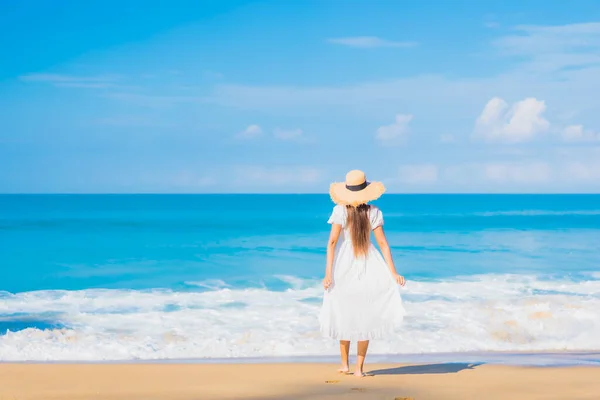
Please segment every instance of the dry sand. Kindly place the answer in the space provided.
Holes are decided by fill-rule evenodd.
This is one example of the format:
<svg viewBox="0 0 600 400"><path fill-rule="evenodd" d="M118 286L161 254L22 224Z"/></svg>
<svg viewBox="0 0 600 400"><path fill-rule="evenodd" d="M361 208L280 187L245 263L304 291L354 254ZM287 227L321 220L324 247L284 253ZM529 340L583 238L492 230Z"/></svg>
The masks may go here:
<svg viewBox="0 0 600 400"><path fill-rule="evenodd" d="M336 366L329 364L300 364L31 364L0 364L0 400L102 400L106 399L133 400L274 399L403 399L426 400L465 399L500 400L555 399L559 400L600 399L600 367L541 368L462 364L394 365L371 364L368 369L373 376L361 378L335 373Z"/></svg>

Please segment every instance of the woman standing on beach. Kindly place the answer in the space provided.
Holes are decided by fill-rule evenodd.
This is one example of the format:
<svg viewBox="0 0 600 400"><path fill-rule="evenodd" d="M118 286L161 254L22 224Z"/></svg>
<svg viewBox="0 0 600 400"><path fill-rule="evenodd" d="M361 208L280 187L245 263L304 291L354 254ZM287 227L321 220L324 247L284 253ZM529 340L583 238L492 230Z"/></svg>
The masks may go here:
<svg viewBox="0 0 600 400"><path fill-rule="evenodd" d="M362 171L354 170L347 173L345 183L333 183L330 188L330 196L336 205L328 222L332 225L327 248L326 274L323 283L325 290L320 317L321 331L323 335L340 341L340 346L342 365L340 372L346 373L350 370L348 360L350 341L358 341L358 355L355 376L364 376L363 369L364 362L370 340L380 338L392 332L402 320L405 313L397 284L404 286L406 279L397 273L392 258L390 249L383 230L383 217L381 211L376 207L367 203L380 197L386 189L381 182L367 182L365 175ZM370 240L372 230L382 253L378 252Z"/></svg>

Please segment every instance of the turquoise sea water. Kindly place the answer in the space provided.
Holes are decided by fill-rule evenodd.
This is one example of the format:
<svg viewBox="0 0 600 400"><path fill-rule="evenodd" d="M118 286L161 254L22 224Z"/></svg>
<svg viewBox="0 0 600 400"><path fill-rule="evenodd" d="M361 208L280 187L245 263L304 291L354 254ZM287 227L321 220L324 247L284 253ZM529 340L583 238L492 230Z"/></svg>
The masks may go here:
<svg viewBox="0 0 600 400"><path fill-rule="evenodd" d="M318 335L317 313L322 292L318 285L324 270L325 245L329 228L326 222L333 206L327 195L0 195L0 360L92 360L301 356L335 353L335 346ZM373 343L373 352L381 354L454 352L461 351L600 350L600 195L386 195L376 203L383 211L386 231L399 270L410 281L402 293L408 313L404 329L395 340Z"/></svg>

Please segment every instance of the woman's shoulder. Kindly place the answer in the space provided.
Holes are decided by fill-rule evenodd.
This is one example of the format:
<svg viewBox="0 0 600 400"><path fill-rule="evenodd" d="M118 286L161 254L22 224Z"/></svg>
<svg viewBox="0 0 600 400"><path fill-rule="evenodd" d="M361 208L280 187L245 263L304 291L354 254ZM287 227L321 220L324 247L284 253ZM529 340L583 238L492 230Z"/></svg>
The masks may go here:
<svg viewBox="0 0 600 400"><path fill-rule="evenodd" d="M383 215L381 211L377 206L371 205L369 212L369 216L371 223L373 229L374 229L382 225L383 225Z"/></svg>
<svg viewBox="0 0 600 400"><path fill-rule="evenodd" d="M343 226L345 225L346 217L347 217L346 213L346 209L344 206L340 205L335 205L333 208L331 215L328 221L328 223L333 224L339 224Z"/></svg>
<svg viewBox="0 0 600 400"><path fill-rule="evenodd" d="M374 214L381 213L381 209L380 208L376 206L371 204L369 207L369 212Z"/></svg>
<svg viewBox="0 0 600 400"><path fill-rule="evenodd" d="M344 205L336 204L333 208L332 212L335 214L340 215L345 215L347 211L346 207Z"/></svg>

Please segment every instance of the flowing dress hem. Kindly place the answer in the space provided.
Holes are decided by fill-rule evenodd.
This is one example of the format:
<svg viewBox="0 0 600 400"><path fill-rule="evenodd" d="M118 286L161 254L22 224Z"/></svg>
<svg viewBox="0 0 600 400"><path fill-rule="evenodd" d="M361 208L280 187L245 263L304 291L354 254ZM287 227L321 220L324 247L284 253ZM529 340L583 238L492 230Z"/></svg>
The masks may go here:
<svg viewBox="0 0 600 400"><path fill-rule="evenodd" d="M322 324L320 331L323 337L337 340L352 341L361 341L381 339L393 336L400 327L403 320L404 313L402 313L395 322L386 324L377 329L375 329L363 332L346 332L338 330L333 327L327 327Z"/></svg>

